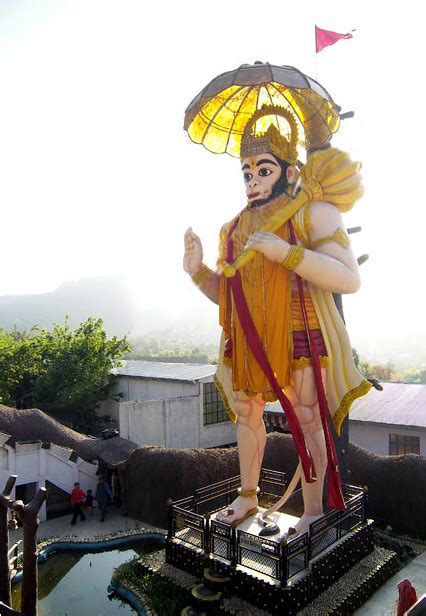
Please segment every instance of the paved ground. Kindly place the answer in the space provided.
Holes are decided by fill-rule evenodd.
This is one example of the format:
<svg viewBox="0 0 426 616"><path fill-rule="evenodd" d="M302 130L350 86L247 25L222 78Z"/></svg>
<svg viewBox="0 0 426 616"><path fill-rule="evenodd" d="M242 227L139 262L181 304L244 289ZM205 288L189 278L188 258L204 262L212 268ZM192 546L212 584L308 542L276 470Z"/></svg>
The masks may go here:
<svg viewBox="0 0 426 616"><path fill-rule="evenodd" d="M75 526L70 524L71 515L49 520L40 524L38 535L39 539L50 537L75 535L84 537L89 536L97 536L114 532L137 529L161 530L131 518L121 516L115 512L110 512L105 522L101 523L99 513L95 510L92 517L88 517L86 521L82 522L78 520ZM416 589L418 597L426 592L426 551L413 560L402 570L395 575L371 597L364 606L355 612L356 616L392 616L395 612L395 608L397 597L397 583L404 578L408 578ZM22 538L22 529L10 533L10 544Z"/></svg>
<svg viewBox="0 0 426 616"><path fill-rule="evenodd" d="M124 517L114 511L110 511L105 521L101 523L99 512L95 509L92 516L87 516L86 521L82 522L78 519L75 525L71 525L72 514L61 517L52 519L41 523L39 527L38 536L39 541L44 538L62 536L67 536L72 535L84 537L91 536L97 536L114 532L137 529L159 530L154 527L129 517ZM10 533L10 545L22 538L22 528Z"/></svg>

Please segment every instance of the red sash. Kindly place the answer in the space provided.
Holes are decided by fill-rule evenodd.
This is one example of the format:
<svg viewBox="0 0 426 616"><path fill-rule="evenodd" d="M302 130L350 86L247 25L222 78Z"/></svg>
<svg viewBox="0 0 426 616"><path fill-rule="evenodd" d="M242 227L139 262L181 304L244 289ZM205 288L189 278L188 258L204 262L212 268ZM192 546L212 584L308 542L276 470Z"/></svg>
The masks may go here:
<svg viewBox="0 0 426 616"><path fill-rule="evenodd" d="M321 421L324 433L327 454L328 466L328 503L329 507L339 510L345 508L337 457L334 440L329 427L330 415L327 398L325 392L322 377L320 361L317 349L314 342L313 334L309 327L302 279L299 275L295 274L298 287L301 308L305 327L308 337L311 358L319 406ZM293 226L289 220L290 239L293 245L297 244L296 235Z"/></svg>

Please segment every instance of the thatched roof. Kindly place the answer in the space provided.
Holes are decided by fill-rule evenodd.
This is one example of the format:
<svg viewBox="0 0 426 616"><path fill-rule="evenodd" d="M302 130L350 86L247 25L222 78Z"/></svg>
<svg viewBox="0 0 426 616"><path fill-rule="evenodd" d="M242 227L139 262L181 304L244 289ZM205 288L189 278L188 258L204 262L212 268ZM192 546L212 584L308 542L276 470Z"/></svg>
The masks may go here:
<svg viewBox="0 0 426 616"><path fill-rule="evenodd" d="M40 441L44 443L51 443L74 450L83 459L87 461L100 460L104 462L109 466L113 466L128 459L132 451L136 449L138 445L128 440L117 437L109 439L97 439L89 437L66 427L38 409L31 409L17 410L0 404L0 432L12 435L7 443L12 446L17 442L23 442Z"/></svg>

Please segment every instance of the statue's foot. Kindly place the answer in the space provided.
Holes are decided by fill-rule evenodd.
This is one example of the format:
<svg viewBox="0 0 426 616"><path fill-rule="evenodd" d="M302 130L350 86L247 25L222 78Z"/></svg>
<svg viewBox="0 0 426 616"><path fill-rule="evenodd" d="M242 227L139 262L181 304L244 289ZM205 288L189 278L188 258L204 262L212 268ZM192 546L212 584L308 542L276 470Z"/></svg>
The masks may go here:
<svg viewBox="0 0 426 616"><path fill-rule="evenodd" d="M232 526L236 526L257 512L258 500L256 496L250 497L239 497L230 505L217 513L216 518L218 521Z"/></svg>
<svg viewBox="0 0 426 616"><path fill-rule="evenodd" d="M309 532L310 525L314 522L321 518L325 514L321 513L322 514L314 515L304 514L299 520L293 527L289 527L287 531L278 539L281 541L290 540Z"/></svg>

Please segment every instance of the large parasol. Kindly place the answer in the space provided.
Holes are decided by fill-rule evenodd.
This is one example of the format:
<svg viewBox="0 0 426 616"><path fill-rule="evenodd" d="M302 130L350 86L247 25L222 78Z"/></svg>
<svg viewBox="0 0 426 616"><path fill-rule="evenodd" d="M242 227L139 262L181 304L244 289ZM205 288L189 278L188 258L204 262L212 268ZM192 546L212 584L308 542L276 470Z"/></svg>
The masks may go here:
<svg viewBox="0 0 426 616"><path fill-rule="evenodd" d="M239 158L241 141L245 126L255 111L265 105L291 108L304 130L304 145L307 149L320 147L328 143L340 125L339 107L335 104L327 91L316 81L294 67L272 65L268 63L257 62L252 65L244 64L235 70L224 73L212 80L194 99L186 109L184 127L192 141L201 144L213 153L226 153ZM281 122L278 116L272 122L281 130Z"/></svg>

